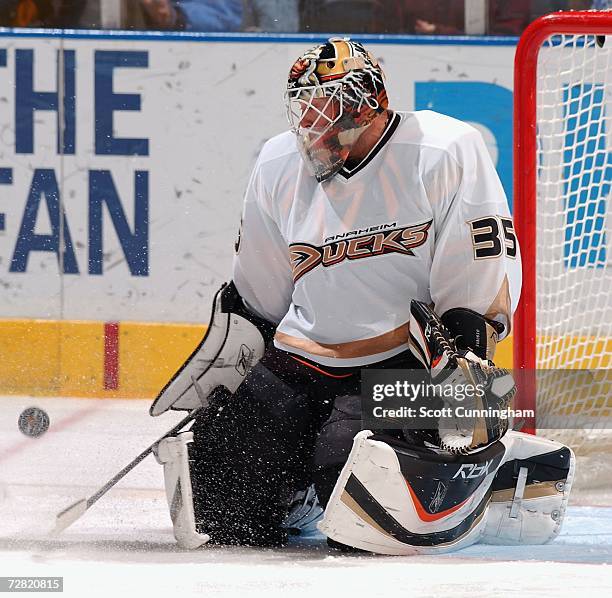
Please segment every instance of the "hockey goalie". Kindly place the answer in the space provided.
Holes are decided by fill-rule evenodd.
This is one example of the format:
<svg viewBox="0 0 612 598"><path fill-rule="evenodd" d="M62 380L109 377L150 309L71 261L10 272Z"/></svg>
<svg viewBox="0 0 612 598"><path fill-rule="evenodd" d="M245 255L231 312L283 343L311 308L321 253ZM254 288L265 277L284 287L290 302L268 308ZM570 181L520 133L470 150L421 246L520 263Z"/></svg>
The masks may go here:
<svg viewBox="0 0 612 598"><path fill-rule="evenodd" d="M335 548L396 555L455 550L476 542L508 544L547 543L559 533L573 478L574 456L567 446L510 430L506 419L485 415L463 420L446 418L425 429L362 429L361 372L370 369L422 369L432 382L480 384L484 391L472 405L493 412L508 407L515 391L510 373L494 365L495 344L508 335L521 284L520 254L506 197L480 134L470 125L430 111L404 112L389 109L382 69L374 56L358 43L337 37L304 53L291 67L285 97L291 130L270 139L261 151L248 184L231 280L216 295L206 337L153 403L152 416L171 409L199 411L190 430L162 440L155 451L162 464L175 536L181 546L191 548L214 544L277 546L285 543L289 533L321 517L318 526Z"/></svg>

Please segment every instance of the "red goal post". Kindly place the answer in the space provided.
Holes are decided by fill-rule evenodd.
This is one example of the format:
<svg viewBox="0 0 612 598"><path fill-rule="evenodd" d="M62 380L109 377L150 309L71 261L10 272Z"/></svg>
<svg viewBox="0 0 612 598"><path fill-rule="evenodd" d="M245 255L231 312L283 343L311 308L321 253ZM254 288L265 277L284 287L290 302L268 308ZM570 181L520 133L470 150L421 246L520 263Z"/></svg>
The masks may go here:
<svg viewBox="0 0 612 598"><path fill-rule="evenodd" d="M537 296L538 290L536 282L538 267L542 267L541 250L538 245L546 242L537 234L543 230L538 231L538 175L542 168L542 143L538 136L543 128L538 122L538 87L545 84L538 70L540 50L546 42L550 48L556 45L547 41L552 36L585 36L577 46L574 40L574 47L583 47L594 42L594 36L612 35L612 11L579 11L550 14L540 18L529 25L520 38L515 55L514 89L514 220L523 260L523 285L521 299L513 320L513 335L514 369L519 389L516 402L517 409L535 408L536 386L535 370L538 365L538 329ZM581 59L577 58L558 69L560 80ZM535 432L535 420L527 420L523 431ZM601 114L606 106L598 111L599 119L606 118ZM567 167L557 165L557 174ZM561 161L565 160L562 149L559 153ZM564 221L562 215L555 222ZM554 181L549 180L548 185L553 185ZM605 264L596 267L608 268ZM609 345L604 340L604 348Z"/></svg>

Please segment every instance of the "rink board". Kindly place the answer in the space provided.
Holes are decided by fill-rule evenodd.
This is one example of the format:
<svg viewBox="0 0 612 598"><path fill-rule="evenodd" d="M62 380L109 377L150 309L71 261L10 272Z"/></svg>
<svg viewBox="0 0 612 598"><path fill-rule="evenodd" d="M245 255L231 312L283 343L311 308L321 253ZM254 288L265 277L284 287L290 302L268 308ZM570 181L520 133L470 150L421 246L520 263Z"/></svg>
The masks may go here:
<svg viewBox="0 0 612 598"><path fill-rule="evenodd" d="M1 278L4 285L0 317L82 320L207 323L213 294L230 275L234 242L239 224L243 193L256 156L266 139L287 129L283 93L287 73L294 59L313 39L268 42L246 37L244 42L218 41L205 36L71 35L61 36L0 32L0 121L3 127L0 137L0 234ZM477 46L459 42L454 45L413 44L410 39L372 45L385 68L392 105L402 109L429 108L454 112L481 126L508 189L510 185L512 44Z"/></svg>

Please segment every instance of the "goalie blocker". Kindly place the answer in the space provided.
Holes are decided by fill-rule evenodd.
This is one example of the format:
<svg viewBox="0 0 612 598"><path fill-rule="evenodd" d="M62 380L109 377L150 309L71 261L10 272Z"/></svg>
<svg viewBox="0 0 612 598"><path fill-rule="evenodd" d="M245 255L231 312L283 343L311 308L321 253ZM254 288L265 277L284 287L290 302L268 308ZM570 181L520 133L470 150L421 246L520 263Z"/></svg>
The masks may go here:
<svg viewBox="0 0 612 598"><path fill-rule="evenodd" d="M214 297L210 321L206 332L202 340L193 352L160 392L150 407L150 416L157 416L169 410L184 410L189 411L207 405L210 395L221 386L234 393L244 380L249 371L263 357L265 344L273 336L273 326L246 309L233 281L223 284Z"/></svg>

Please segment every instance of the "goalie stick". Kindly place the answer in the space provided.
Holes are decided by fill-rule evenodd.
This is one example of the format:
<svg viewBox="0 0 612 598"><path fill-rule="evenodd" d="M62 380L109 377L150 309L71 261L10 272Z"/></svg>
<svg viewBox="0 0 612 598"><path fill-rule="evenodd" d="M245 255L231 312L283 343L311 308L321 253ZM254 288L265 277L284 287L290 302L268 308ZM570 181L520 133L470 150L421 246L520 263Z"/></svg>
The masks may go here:
<svg viewBox="0 0 612 598"><path fill-rule="evenodd" d="M72 524L78 519L119 481L149 455L157 444L165 438L173 435L178 432L186 425L194 419L208 404L208 400L196 380L192 380L197 393L200 397L201 402L201 406L192 411L172 428L143 451L104 485L93 494L91 496L80 499L63 510L56 515L56 519L55 526L50 533L51 536L56 536Z"/></svg>

